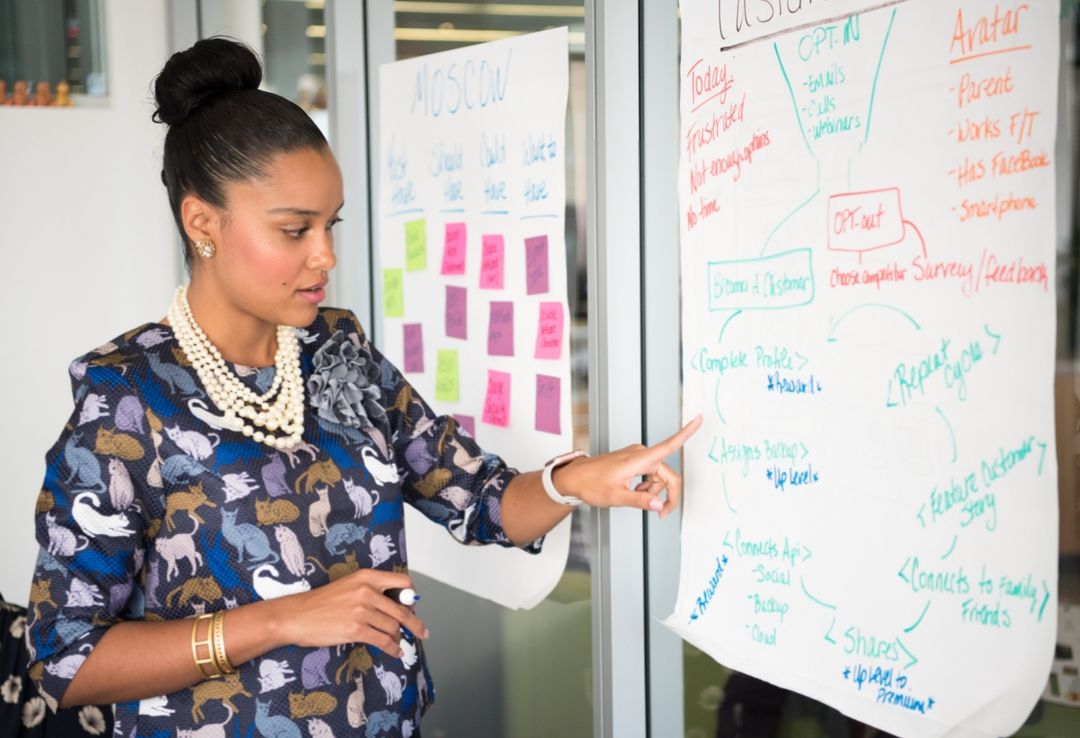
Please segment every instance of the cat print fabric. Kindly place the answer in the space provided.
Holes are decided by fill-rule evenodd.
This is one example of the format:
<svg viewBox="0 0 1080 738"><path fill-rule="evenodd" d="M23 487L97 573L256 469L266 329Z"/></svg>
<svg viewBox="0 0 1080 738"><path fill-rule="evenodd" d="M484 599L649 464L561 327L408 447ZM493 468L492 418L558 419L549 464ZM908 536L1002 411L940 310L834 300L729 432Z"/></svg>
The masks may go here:
<svg viewBox="0 0 1080 738"><path fill-rule="evenodd" d="M229 429L211 403L167 325L147 323L71 364L75 407L68 424L46 458L46 476L36 507L37 537L41 547L32 583L25 639L31 662L29 673L45 703L54 710L71 680L110 625L125 620L180 619L313 589L362 568L407 571L403 504L412 504L464 543L509 545L500 518L501 495L516 472L496 456L484 453L452 418L437 416L394 367L371 346L351 312L327 308L303 334L301 364L309 396L303 443L287 451L271 449ZM116 706L116 735L132 736L393 736L418 734L419 718L435 698L421 643L405 631L402 660L360 643L330 648L280 647L238 667L238 673L173 693ZM257 391L270 385L273 371L235 367L245 382ZM525 549L539 551L541 540Z"/></svg>

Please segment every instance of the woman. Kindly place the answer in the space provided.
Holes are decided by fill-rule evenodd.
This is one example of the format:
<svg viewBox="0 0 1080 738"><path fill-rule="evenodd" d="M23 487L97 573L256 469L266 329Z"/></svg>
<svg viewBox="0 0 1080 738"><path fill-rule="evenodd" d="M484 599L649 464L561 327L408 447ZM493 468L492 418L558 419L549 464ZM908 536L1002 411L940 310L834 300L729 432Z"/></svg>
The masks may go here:
<svg viewBox="0 0 1080 738"><path fill-rule="evenodd" d="M432 696L421 643L431 634L413 610L385 593L408 587L402 503L416 504L464 541L539 548L542 537L572 510L563 494L599 506L630 506L666 514L678 505L681 479L661 461L696 431L697 421L655 448L633 447L595 458L559 459L547 472L518 473L482 450L449 418L437 416L369 342L351 312L318 308L334 259L332 231L344 202L340 171L321 133L297 105L258 89L262 69L249 49L227 39L209 39L171 57L156 81L157 120L168 125L162 175L191 270L191 287L178 289L165 322L142 325L72 363L76 412L47 457L47 475L38 504L37 532L42 548L33 583L27 636L33 678L50 707L117 702L117 735L222 735L221 725L231 734L343 736L364 725L366 735L413 735ZM422 474L400 459L418 442L436 462ZM647 478L631 492L634 476Z"/></svg>

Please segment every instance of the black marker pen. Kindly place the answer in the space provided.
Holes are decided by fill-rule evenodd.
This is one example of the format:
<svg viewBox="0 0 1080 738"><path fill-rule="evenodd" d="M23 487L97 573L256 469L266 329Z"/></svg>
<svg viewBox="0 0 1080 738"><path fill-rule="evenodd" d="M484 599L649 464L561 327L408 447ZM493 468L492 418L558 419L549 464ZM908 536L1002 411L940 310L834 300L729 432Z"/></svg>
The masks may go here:
<svg viewBox="0 0 1080 738"><path fill-rule="evenodd" d="M415 592L412 588L391 588L384 591L384 595L401 604L407 606L411 606L421 600L421 596Z"/></svg>

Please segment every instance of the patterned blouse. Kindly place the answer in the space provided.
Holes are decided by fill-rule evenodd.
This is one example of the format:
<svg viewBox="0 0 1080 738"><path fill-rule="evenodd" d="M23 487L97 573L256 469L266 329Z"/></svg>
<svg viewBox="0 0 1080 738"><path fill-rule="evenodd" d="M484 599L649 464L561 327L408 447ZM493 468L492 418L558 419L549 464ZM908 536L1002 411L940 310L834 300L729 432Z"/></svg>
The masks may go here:
<svg viewBox="0 0 1080 738"><path fill-rule="evenodd" d="M32 586L26 638L31 660L30 675L53 710L71 680L109 626L123 620L181 619L315 588L362 568L407 571L403 502L412 504L462 542L511 545L501 526L500 499L515 472L496 456L484 453L451 417L437 417L396 369L371 346L352 312L323 308L315 322L300 332L307 401L304 442L290 451L274 450L225 426L167 325L147 323L72 363L75 410L59 439L47 455L47 471L36 509L36 532L41 547ZM116 736L145 738L222 732L208 726L225 725L229 735L275 738L417 735L419 718L435 698L421 645L406 629L400 660L362 643L329 648L280 647L238 667L238 673L170 694L116 706ZM237 372L259 393L269 388L275 370L237 367Z"/></svg>

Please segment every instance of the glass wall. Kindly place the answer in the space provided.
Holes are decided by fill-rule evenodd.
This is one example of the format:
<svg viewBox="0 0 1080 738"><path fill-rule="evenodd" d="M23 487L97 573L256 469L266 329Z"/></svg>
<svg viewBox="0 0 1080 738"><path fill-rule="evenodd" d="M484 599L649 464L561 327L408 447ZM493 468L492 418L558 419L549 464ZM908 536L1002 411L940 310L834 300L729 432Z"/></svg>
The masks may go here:
<svg viewBox="0 0 1080 738"><path fill-rule="evenodd" d="M591 642L590 570L587 510L573 514L570 554L566 570L551 596L531 611L511 611L417 574L413 575L425 595L424 621L442 638L433 638L426 648L439 699L424 720L424 734L444 738L459 736L591 736L593 724ZM569 95L566 128L566 255L569 290L574 448L589 448L588 364L588 296L586 292L586 244L584 3L564 0L544 3L394 2L395 58L399 60L561 26L570 26Z"/></svg>
<svg viewBox="0 0 1080 738"><path fill-rule="evenodd" d="M0 0L0 104L47 106L72 104L72 96L103 96L107 94L107 83L102 9L99 0Z"/></svg>

